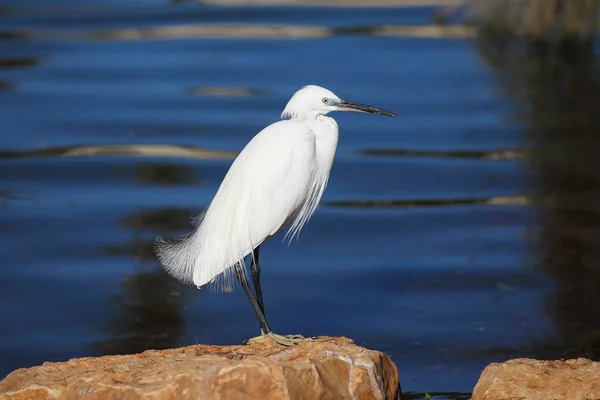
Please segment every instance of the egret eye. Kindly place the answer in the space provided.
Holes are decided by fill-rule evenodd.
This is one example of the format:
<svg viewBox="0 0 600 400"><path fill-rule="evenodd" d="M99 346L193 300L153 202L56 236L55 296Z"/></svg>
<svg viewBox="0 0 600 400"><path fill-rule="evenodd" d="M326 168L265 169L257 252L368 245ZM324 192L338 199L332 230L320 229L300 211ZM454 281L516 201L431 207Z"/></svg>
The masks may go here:
<svg viewBox="0 0 600 400"><path fill-rule="evenodd" d="M328 98L323 98L322 101L324 104L328 104L329 100Z"/></svg>

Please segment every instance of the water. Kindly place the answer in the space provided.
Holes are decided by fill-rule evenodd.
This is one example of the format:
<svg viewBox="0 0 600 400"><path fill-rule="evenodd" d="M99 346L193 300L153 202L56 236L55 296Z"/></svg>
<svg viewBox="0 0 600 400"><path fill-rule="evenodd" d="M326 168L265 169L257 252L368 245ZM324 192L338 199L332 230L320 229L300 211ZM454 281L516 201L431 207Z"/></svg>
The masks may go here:
<svg viewBox="0 0 600 400"><path fill-rule="evenodd" d="M578 70L589 63L576 57L571 81L558 88L526 52L525 67L517 69L514 55L489 51L473 38L431 38L398 33L388 27L429 26L433 8L266 7L222 6L189 2L93 0L82 3L71 1L8 0L0 11L0 118L3 123L0 148L0 300L0 376L18 368L75 357L132 352L200 343L236 344L257 333L258 325L242 290L224 294L186 288L165 275L152 253L154 236L172 237L188 231L190 218L207 206L237 151L264 126L276 120L290 95L304 84L320 84L349 99L398 112L400 119L338 113L340 142L329 185L320 207L297 241L288 248L279 238L262 246L263 288L269 321L277 332L349 336L361 345L387 352L399 367L403 391L417 399L426 391L440 398L469 394L486 364L520 356L545 357L589 354L597 334L597 235L600 218L594 200L600 191L596 172L597 126L597 81ZM585 91L587 100L565 104Z"/></svg>

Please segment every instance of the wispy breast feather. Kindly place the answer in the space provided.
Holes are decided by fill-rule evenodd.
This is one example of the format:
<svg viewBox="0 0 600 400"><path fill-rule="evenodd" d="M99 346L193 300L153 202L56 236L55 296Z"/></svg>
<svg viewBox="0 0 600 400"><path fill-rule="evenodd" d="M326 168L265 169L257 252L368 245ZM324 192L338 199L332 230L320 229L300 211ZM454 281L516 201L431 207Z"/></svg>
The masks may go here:
<svg viewBox="0 0 600 400"><path fill-rule="evenodd" d="M317 208L328 181L329 170L317 167L313 173L313 177L312 182L306 195L303 203L297 212L293 221L284 238L285 241L289 237L289 244L296 237L298 236L300 231L306 224Z"/></svg>

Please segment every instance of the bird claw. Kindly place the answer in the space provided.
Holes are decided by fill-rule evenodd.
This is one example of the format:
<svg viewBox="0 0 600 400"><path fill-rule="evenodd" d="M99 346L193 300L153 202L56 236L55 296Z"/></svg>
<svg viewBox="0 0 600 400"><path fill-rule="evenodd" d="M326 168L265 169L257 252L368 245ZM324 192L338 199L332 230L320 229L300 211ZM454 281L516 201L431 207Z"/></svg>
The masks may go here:
<svg viewBox="0 0 600 400"><path fill-rule="evenodd" d="M285 335L279 335L272 332L264 333L261 329L261 335L244 341L242 344L248 344L268 338L272 339L277 343L284 346L293 346L300 342L304 340L311 340L314 338L299 334Z"/></svg>
<svg viewBox="0 0 600 400"><path fill-rule="evenodd" d="M312 337L310 337L300 334L293 334L289 335L282 335L286 338L290 340L299 342L300 341L305 340L307 339L312 340Z"/></svg>

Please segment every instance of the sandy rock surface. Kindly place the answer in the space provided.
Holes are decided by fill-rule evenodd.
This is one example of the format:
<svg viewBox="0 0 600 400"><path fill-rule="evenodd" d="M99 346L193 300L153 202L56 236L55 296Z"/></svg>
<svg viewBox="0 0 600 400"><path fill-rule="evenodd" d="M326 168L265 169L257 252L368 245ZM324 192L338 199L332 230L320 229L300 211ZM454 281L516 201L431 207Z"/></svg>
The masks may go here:
<svg viewBox="0 0 600 400"><path fill-rule="evenodd" d="M473 393L472 400L516 399L541 400L574 399L572 400L600 399L600 363L581 358L563 361L544 361L522 358L508 361L504 363L493 363L486 367L482 373Z"/></svg>
<svg viewBox="0 0 600 400"><path fill-rule="evenodd" d="M340 337L321 337L314 340L306 340L293 347L282 347L270 339L237 346L217 346L199 345L159 351L151 350L138 354L74 359L64 362L47 362L40 366L16 370L0 382L0 400L84 399L89 400L112 399L153 399L157 400L216 399L228 400L279 399L394 399L398 388L399 376L395 365L385 354L356 346L351 339Z"/></svg>

